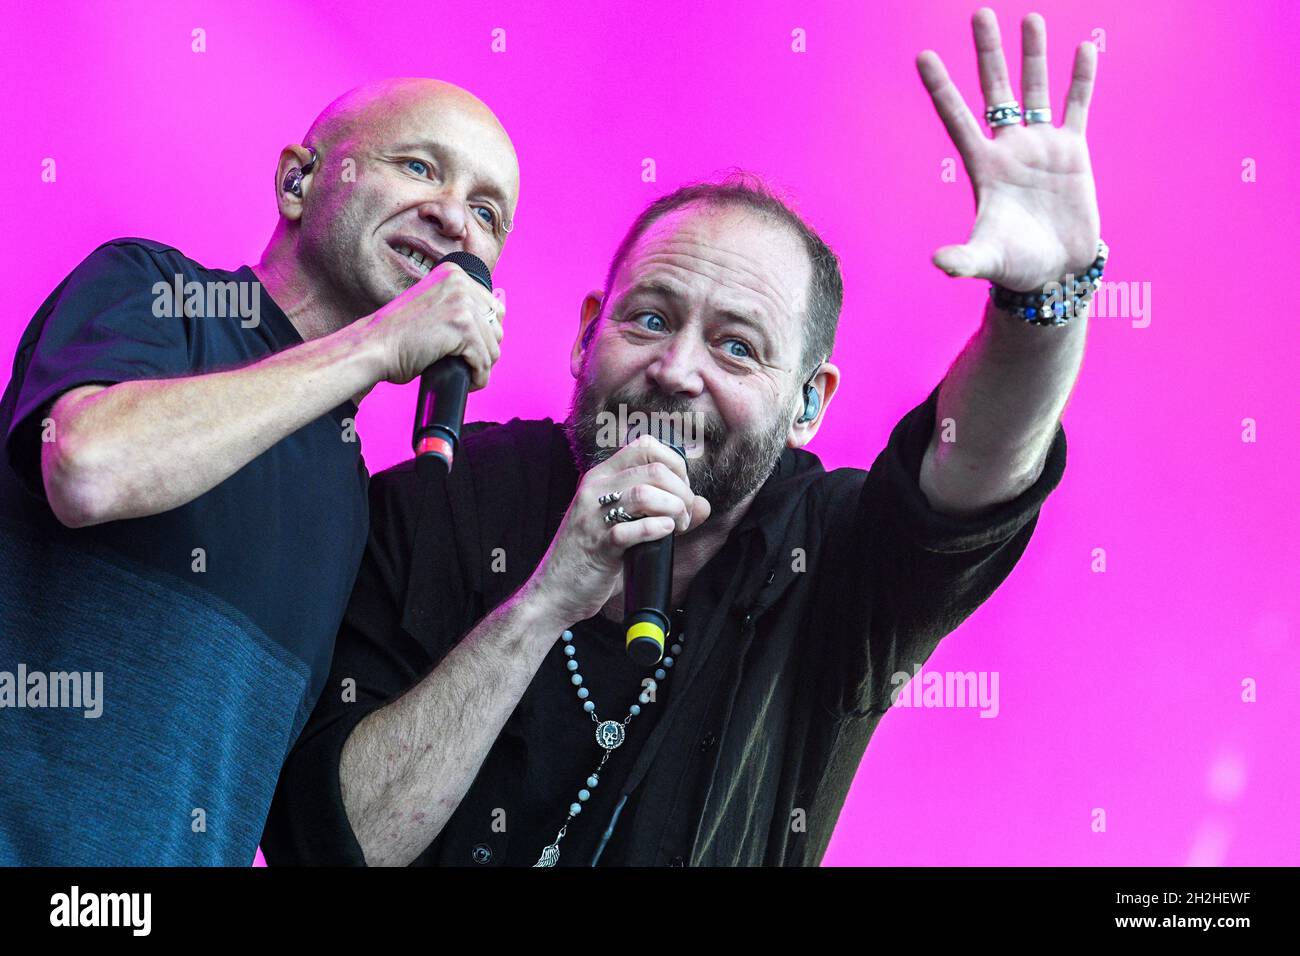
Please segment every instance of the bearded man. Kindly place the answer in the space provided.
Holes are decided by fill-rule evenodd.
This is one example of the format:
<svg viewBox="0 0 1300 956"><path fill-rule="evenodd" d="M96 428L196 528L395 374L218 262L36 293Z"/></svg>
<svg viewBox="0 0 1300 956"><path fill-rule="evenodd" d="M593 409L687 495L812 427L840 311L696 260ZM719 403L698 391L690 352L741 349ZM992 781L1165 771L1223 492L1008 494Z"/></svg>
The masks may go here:
<svg viewBox="0 0 1300 956"><path fill-rule="evenodd" d="M269 862L390 865L818 865L870 737L907 676L1004 581L1029 543L1042 503L1063 477L1066 448L1060 417L1081 365L1088 290L1105 260L1083 130L1097 55L1091 44L1080 45L1062 127L1049 121L1042 17L1024 20L1026 126L1012 97L993 12L982 9L973 23L992 138L984 137L934 53L921 53L917 66L974 182L979 213L968 243L939 249L933 261L951 275L984 277L994 285L979 330L940 384L900 421L870 467L827 470L805 448L825 419L841 377L829 360L843 297L839 261L814 230L779 197L744 179L687 186L653 203L636 219L612 259L603 288L585 297L569 361L577 383L567 419L477 425L450 480L424 483L409 462L378 476L371 486L371 538L340 634L328 688L285 768L262 843ZM627 549L675 534L669 647L650 668L627 654L620 593ZM608 440L609 424L658 413L694 423L684 457L654 437ZM1078 293L1051 303L1051 288Z"/></svg>

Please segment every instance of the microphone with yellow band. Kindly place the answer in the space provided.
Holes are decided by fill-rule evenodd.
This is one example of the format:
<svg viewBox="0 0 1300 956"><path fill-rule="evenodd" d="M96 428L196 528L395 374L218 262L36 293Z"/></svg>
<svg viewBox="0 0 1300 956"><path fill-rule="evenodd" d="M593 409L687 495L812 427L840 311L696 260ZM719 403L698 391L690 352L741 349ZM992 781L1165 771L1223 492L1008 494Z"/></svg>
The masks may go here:
<svg viewBox="0 0 1300 956"><path fill-rule="evenodd" d="M674 533L657 540L640 543L627 549L624 558L624 621L627 654L638 665L652 667L662 659L667 640L671 632L671 602L672 594ZM670 419L664 419L654 416L648 430L686 460L685 450Z"/></svg>

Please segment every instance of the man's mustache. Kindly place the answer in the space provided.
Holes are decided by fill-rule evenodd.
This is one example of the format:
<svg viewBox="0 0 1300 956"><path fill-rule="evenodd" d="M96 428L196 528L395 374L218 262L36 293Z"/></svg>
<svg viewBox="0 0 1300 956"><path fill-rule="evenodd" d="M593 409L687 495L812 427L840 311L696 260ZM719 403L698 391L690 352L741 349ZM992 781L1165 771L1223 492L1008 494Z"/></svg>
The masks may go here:
<svg viewBox="0 0 1300 956"><path fill-rule="evenodd" d="M671 416L672 420L692 423L688 426L691 430L687 437L702 441L707 445L719 445L727 436L727 430L712 416L702 415L689 407L651 396L612 396L599 412L618 418L620 408L624 409L624 419L638 412L648 416Z"/></svg>

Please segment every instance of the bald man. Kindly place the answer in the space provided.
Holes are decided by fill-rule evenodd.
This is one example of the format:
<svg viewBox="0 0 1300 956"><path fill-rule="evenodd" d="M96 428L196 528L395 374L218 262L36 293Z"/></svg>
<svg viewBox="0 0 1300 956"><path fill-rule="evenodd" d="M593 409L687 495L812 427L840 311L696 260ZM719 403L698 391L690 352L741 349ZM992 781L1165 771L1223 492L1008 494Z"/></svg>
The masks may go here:
<svg viewBox="0 0 1300 956"><path fill-rule="evenodd" d="M406 383L443 356L460 355L472 369L472 389L483 388L500 353L504 307L456 266L432 266L447 252L464 249L494 268L512 224L519 191L518 159L502 126L482 102L458 87L426 79L399 79L362 86L329 105L300 143L281 150L274 178L279 219L260 262L230 271L206 268L167 244L128 237L101 245L50 294L22 336L1 407L8 465L0 473L0 865L250 865L281 765L323 688L337 631L366 541L368 478L353 425L358 402L380 381Z"/></svg>

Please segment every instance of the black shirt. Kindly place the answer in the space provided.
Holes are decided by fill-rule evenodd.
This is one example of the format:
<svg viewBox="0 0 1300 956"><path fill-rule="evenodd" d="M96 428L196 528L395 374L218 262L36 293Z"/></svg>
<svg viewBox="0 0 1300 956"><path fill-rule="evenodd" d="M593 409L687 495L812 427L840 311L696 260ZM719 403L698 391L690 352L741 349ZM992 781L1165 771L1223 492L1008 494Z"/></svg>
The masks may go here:
<svg viewBox="0 0 1300 956"><path fill-rule="evenodd" d="M0 409L6 467L0 467L0 672L101 674L103 697L97 708L17 708L0 680L0 779L23 784L0 787L0 864L83 865L251 865L281 764L321 692L341 618L367 538L367 475L350 420L356 409L350 402L304 426L189 503L155 515L69 530L55 518L45 498L39 463L42 439L59 437L44 420L57 397L80 385L181 377L243 366L303 342L247 265L233 272L205 268L169 246L143 239L118 239L96 249L47 298L23 333Z"/></svg>
<svg viewBox="0 0 1300 956"><path fill-rule="evenodd" d="M817 865L821 860L870 736L891 703L892 675L926 662L937 645L998 587L1024 551L1045 498L1062 478L1067 446L1059 425L1041 478L1017 498L973 517L934 512L918 486L920 463L933 430L938 386L899 423L869 471L844 467L827 473L812 453L786 448L743 520L691 583L679 623L687 643L636 743L613 752L620 779L603 781L560 845L560 865L586 865L619 797L630 794L598 865ZM340 748L360 719L417 683L481 618L522 584L540 561L571 501L578 479L563 432L553 421L474 425L448 481L422 484L408 462L374 477L370 540L337 644L331 680L282 774L262 844L269 863L364 863L342 807L338 774ZM578 713L557 640L453 815L417 865L531 865L554 836L597 753L588 718ZM634 682L637 670L623 660L618 632L588 633L599 617L574 629L598 699ZM338 689L346 677L356 678L356 702L345 702ZM509 557L504 573L491 570L499 552ZM506 827L492 825L504 809Z"/></svg>
<svg viewBox="0 0 1300 956"><path fill-rule="evenodd" d="M636 758L662 714L672 692L672 667L665 670L665 679L657 681L652 703L639 704L643 680L655 671L633 663L624 649L623 627L599 615L572 627L575 658L599 720L625 721L631 705L638 704L640 712L626 724L626 740L611 752L594 788L587 785L588 777L598 766L603 752L595 737L596 723L582 708L563 651L564 641L556 641L534 680L541 692L528 697L529 711L519 714L519 727L525 734L525 774L521 791L529 797L507 811L512 839L504 847L504 865L533 866L544 847L554 841L572 803L577 802L583 807L558 845L563 865L586 864L591 859ZM620 863L634 805L624 806L611 840L600 855L601 865ZM591 798L584 802L578 796L580 789L587 789Z"/></svg>

